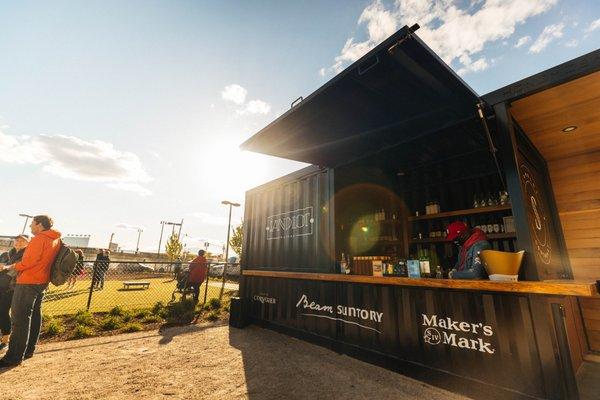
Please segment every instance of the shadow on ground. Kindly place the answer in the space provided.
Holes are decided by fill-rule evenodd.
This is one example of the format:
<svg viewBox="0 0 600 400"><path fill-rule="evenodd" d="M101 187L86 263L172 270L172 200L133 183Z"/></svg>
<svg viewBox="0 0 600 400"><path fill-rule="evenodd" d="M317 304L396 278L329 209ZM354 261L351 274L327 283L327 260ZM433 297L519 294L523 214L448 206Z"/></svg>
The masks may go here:
<svg viewBox="0 0 600 400"><path fill-rule="evenodd" d="M326 348L318 346L269 330L254 326L250 326L243 329L229 328L229 344L241 352L247 388L247 397L253 400L276 399L365 399L365 398L414 400L419 399L439 399L452 400L465 398L438 388L430 386L396 373L334 352Z"/></svg>
<svg viewBox="0 0 600 400"><path fill-rule="evenodd" d="M193 324L189 325L178 325L174 326L164 325L159 329L159 334L162 336L158 344L165 345L172 341L174 337L187 334L199 332L207 329L219 326L227 325L227 322L223 322L219 323L202 325L197 325Z"/></svg>

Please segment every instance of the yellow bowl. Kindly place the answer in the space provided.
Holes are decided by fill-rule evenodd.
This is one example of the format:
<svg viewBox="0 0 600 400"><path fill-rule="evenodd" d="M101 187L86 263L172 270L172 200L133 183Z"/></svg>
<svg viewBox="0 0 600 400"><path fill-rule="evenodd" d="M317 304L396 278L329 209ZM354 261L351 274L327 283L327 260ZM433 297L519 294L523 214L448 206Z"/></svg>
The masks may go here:
<svg viewBox="0 0 600 400"><path fill-rule="evenodd" d="M524 251L520 251L516 253L491 250L483 250L481 253L483 264L489 276L490 275L498 274L505 275L518 275L519 270L523 259Z"/></svg>

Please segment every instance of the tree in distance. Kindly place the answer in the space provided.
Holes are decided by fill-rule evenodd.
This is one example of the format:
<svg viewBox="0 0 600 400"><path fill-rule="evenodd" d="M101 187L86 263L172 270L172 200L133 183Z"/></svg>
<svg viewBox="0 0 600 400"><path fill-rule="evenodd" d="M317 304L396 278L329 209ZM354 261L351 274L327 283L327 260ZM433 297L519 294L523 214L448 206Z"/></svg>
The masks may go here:
<svg viewBox="0 0 600 400"><path fill-rule="evenodd" d="M177 234L173 233L168 240L165 246L165 251L170 261L171 260L176 260L180 258L182 253L183 245L180 240Z"/></svg>
<svg viewBox="0 0 600 400"><path fill-rule="evenodd" d="M233 230L232 234L230 238L229 244L231 247L235 252L241 258L242 254L243 232L243 220L242 220L239 225L236 226Z"/></svg>

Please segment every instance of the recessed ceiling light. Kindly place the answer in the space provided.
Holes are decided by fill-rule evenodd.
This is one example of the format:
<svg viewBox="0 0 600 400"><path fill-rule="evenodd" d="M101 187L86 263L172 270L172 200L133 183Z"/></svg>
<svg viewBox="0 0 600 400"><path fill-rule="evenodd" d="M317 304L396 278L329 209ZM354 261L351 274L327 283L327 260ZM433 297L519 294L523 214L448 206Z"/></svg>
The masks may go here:
<svg viewBox="0 0 600 400"><path fill-rule="evenodd" d="M577 129L577 126L573 125L569 126L568 126L562 129L563 132L568 133L569 133Z"/></svg>

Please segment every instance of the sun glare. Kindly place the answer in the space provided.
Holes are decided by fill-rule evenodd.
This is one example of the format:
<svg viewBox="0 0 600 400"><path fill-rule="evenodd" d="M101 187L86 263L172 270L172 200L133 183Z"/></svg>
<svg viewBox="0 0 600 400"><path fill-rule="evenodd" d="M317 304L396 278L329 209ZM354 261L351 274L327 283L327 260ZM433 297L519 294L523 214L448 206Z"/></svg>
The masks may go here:
<svg viewBox="0 0 600 400"><path fill-rule="evenodd" d="M267 164L267 158L263 155L241 151L238 142L228 141L219 141L221 142L211 144L203 149L203 160L204 164L202 169L203 173L201 180L206 183L212 192L216 192L221 196L229 197L242 200L245 191L266 181L269 179Z"/></svg>

